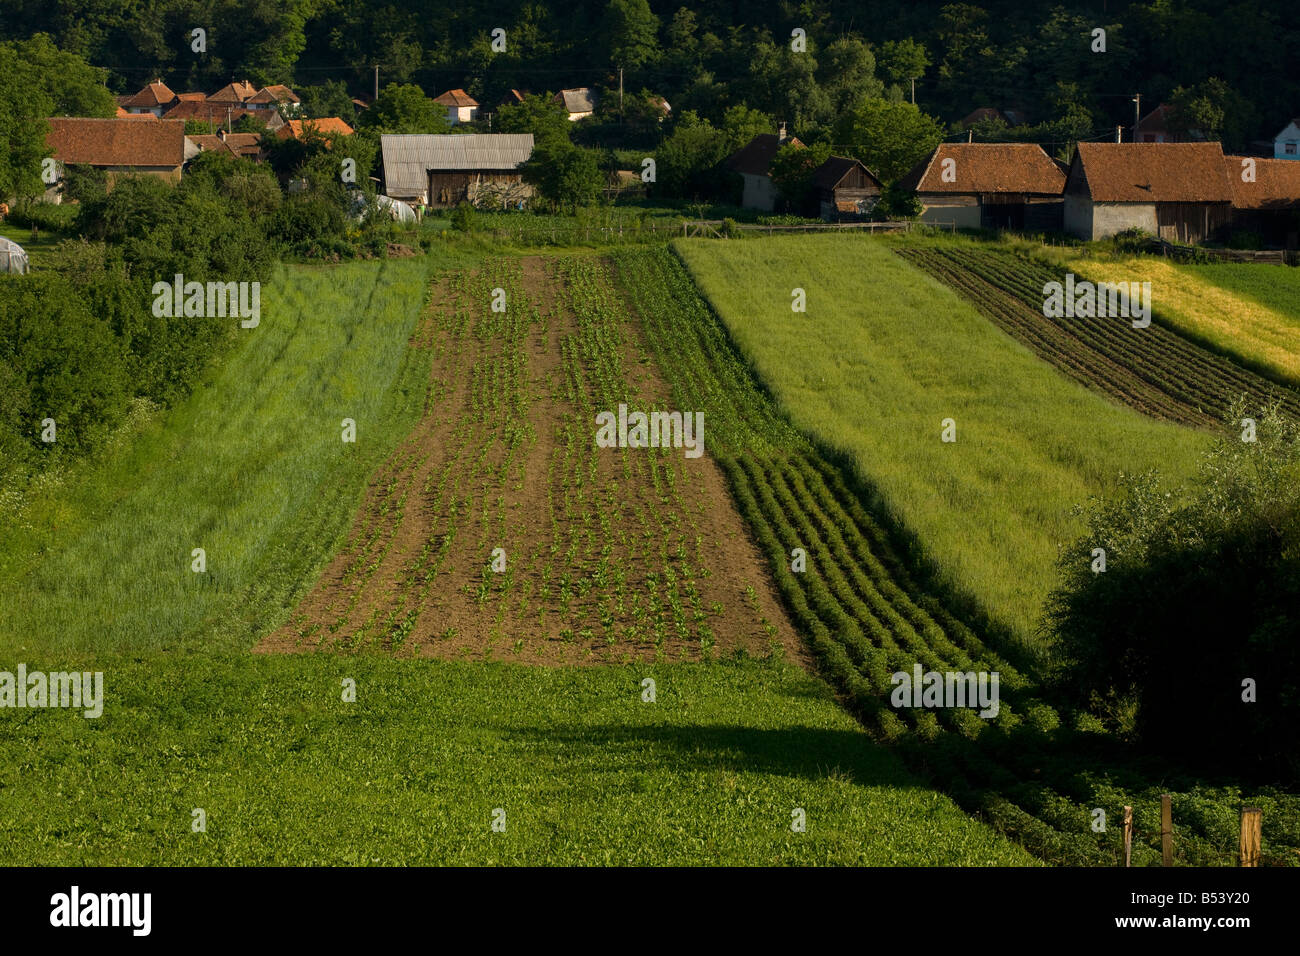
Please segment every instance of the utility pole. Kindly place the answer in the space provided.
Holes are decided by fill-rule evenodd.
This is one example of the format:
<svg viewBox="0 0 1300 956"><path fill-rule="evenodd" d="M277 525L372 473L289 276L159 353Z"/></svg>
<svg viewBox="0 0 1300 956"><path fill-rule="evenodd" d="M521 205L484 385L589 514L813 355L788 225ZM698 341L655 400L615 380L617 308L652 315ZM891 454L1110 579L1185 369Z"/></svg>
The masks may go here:
<svg viewBox="0 0 1300 956"><path fill-rule="evenodd" d="M619 66L619 103L620 121L622 121L624 116L623 107L623 67Z"/></svg>
<svg viewBox="0 0 1300 956"><path fill-rule="evenodd" d="M1141 119L1140 108L1141 93L1136 93L1132 100L1135 104L1135 121L1133 131L1133 142L1138 142L1138 128Z"/></svg>
<svg viewBox="0 0 1300 956"><path fill-rule="evenodd" d="M374 99L377 100L379 95L379 67L377 63L374 67Z"/></svg>
<svg viewBox="0 0 1300 956"><path fill-rule="evenodd" d="M916 102L915 97L915 77L910 78L911 86L911 102L914 107Z"/></svg>

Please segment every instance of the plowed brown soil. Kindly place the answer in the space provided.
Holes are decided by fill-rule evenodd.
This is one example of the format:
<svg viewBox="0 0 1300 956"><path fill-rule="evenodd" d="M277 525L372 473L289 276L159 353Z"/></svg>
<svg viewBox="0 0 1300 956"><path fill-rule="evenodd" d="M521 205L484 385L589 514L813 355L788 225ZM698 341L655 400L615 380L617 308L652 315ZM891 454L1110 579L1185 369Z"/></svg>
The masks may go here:
<svg viewBox="0 0 1300 956"><path fill-rule="evenodd" d="M505 660L550 665L641 660L695 660L744 652L764 656L776 648L806 666L807 652L785 616L765 564L730 499L724 476L707 453L690 460L678 449L602 449L595 447L594 409L603 410L614 381L620 400L643 410L677 410L639 332L622 308L592 309L591 286L610 291L607 270L588 264L580 275L557 260L534 257L494 262L476 274L442 279L411 346L433 352L424 416L373 477L346 543L284 627L264 638L256 652L377 651L396 655ZM507 292L507 314L492 313L489 303L496 287ZM492 570L495 548L504 549L505 573Z"/></svg>

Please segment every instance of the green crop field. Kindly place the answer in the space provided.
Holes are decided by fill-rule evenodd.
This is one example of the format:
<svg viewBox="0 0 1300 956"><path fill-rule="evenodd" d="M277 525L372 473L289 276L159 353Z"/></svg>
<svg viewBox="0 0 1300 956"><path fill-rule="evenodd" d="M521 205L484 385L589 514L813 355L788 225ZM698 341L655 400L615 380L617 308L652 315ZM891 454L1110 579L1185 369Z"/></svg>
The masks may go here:
<svg viewBox="0 0 1300 956"><path fill-rule="evenodd" d="M767 559L793 620L817 656L820 667L873 736L894 746L919 773L1044 860L1074 865L1114 865L1123 855L1118 828L1095 832L1091 825L1096 808L1113 815L1132 805L1140 834L1132 853L1135 866L1159 862L1159 794L1171 792L1180 830L1175 862L1224 866L1234 859L1237 812L1243 798L1265 806L1268 863L1290 865L1300 841L1300 800L1284 789L1204 784L1170 765L1137 756L1103 731L1093 715L1058 706L1044 695L1036 661L973 606L920 560L934 550L869 485L878 464L904 466L881 456L893 448L883 440L872 455L850 460L827 442L818 420L806 427L762 370L804 350L826 349L821 364L830 370L854 357L832 331L791 340L757 334L790 319L780 315L767 324L761 305L742 312L723 300L727 323L719 319L676 256L663 249L621 251L613 259L629 305L638 313L679 406L703 410L711 433L710 451L728 475L733 495ZM870 358L853 377L804 375L807 390L838 390L861 401L860 420L882 417L857 382L880 376L900 390L893 404L924 401L917 389L902 391L903 369L926 374L928 387L939 392L946 382L915 348L927 340L927 322L948 329L969 356L1000 353L1016 379L985 384L991 402L1037 380L1044 400L1078 401L1096 417L1112 416L1137 431L1198 445L1207 439L1199 432L1154 424L1058 377L944 290L881 249L877 257L870 239L813 242L822 254L867 248L838 282L859 314L896 307L893 335L875 337ZM918 666L935 671L987 671L1001 674L1002 702L997 715L983 721L968 709L920 710L890 706L891 674ZM729 277L715 286L729 291L742 282L773 285L812 260L801 238L768 250L767 241L683 244ZM744 325L751 341L780 343L781 357L743 351ZM1015 473L1018 462L984 460L984 475ZM1027 496L1009 492L999 505L1013 516ZM934 481L934 465L918 456L918 481ZM1019 542L1001 541L999 555L1014 554ZM907 311L908 304L942 307L940 312ZM806 551L806 567L795 568L796 548ZM903 285L880 285L890 275Z"/></svg>
<svg viewBox="0 0 1300 956"><path fill-rule="evenodd" d="M370 478L418 419L427 397L432 356L456 340L411 338L431 292L424 260L284 268L264 297L262 320L183 405L150 419L98 461L35 488L20 512L7 513L0 583L0 646L9 668L102 670L106 700L102 716L91 720L64 709L7 710L0 726L0 844L5 862L72 865L219 864L800 864L1031 865L1036 859L918 778L839 706L829 686L783 658L559 668L399 659L377 653L247 654L248 648L283 620L345 538ZM595 315L624 315L611 301L590 298L609 284L587 264L567 261L558 270L583 280L573 285L580 331L604 340ZM190 549L207 548L207 574L190 572ZM356 445L339 441L344 416L358 422ZM584 387L579 368L568 366L564 388ZM356 701L343 701L343 680L355 680ZM505 810L506 832L491 829L497 808ZM655 701L642 701L646 678L656 681ZM790 829L799 808L806 814L806 832ZM502 330L482 325L475 334L490 341ZM193 831L195 809L204 811L205 832Z"/></svg>
<svg viewBox="0 0 1300 956"><path fill-rule="evenodd" d="M967 592L1032 645L1041 604L1052 584L1056 549L1080 531L1070 509L1119 482L1121 475L1156 468L1176 478L1190 473L1205 442L1194 432L1154 422L1112 404L1066 380L991 325L957 294L896 257L885 244L856 237L817 236L734 243L681 242L677 247L699 285L727 325L738 346L799 427L849 459L882 496L886 509L917 536L930 558L948 573L953 590ZM792 289L807 289L807 313L792 312ZM955 421L956 442L941 442L944 419Z"/></svg>
<svg viewBox="0 0 1300 956"><path fill-rule="evenodd" d="M1 858L8 864L73 865L584 865L809 865L1031 865L1033 858L916 781L892 754L870 743L822 682L789 665L755 662L591 668L539 668L520 665L415 661L376 657L152 654L139 659L109 657L100 662L112 704L97 721L60 711L21 711L0 724ZM341 702L342 679L356 680L356 702ZM642 702L642 680L656 680L656 702ZM791 830L795 809L806 811L806 831ZM204 811L206 832L193 832L195 809ZM504 810L504 833L491 829L497 809Z"/></svg>
<svg viewBox="0 0 1300 956"><path fill-rule="evenodd" d="M26 649L72 653L181 648L192 650L246 648L261 629L287 614L289 600L306 586L350 522L364 479L409 425L423 397L421 353L406 346L426 298L426 266L415 260L283 269L267 287L261 322L188 401L95 467L35 496L3 520L15 531L0 542L0 648L8 657ZM357 421L357 443L341 442L342 419ZM206 574L190 572L195 547L206 551Z"/></svg>

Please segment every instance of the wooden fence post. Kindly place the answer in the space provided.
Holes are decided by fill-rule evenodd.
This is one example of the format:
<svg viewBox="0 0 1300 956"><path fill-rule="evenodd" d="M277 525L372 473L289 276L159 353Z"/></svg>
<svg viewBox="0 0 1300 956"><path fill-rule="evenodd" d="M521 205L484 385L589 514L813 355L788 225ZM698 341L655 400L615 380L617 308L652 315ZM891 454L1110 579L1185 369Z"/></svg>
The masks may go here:
<svg viewBox="0 0 1300 956"><path fill-rule="evenodd" d="M1245 867L1258 867L1259 863L1262 834L1262 812L1259 808L1249 807L1243 809L1241 817L1240 842L1240 866Z"/></svg>
<svg viewBox="0 0 1300 956"><path fill-rule="evenodd" d="M1123 809L1123 835L1124 865L1126 868L1131 866L1131 856L1133 833L1133 824L1132 807L1127 805Z"/></svg>
<svg viewBox="0 0 1300 956"><path fill-rule="evenodd" d="M1161 794L1161 829L1162 851L1162 865L1167 867L1173 865L1173 845L1171 799L1170 794Z"/></svg>

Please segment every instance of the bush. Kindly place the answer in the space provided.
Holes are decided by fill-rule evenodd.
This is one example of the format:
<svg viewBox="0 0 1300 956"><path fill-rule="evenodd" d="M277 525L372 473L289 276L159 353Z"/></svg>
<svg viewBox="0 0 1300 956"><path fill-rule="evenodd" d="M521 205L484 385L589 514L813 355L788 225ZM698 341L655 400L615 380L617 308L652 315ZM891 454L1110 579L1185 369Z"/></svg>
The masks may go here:
<svg viewBox="0 0 1300 956"><path fill-rule="evenodd" d="M469 232L473 230L477 219L476 211L470 203L461 201L452 212L450 217L452 229L462 232Z"/></svg>
<svg viewBox="0 0 1300 956"><path fill-rule="evenodd" d="M1048 604L1048 621L1058 635L1058 686L1078 704L1097 706L1110 724L1153 750L1182 757L1208 769L1300 777L1300 751L1294 729L1300 725L1300 431L1273 411L1258 419L1256 442L1241 441L1243 410L1231 414L1233 432L1208 452L1198 483L1180 500L1152 474L1130 480L1124 498L1092 504L1088 534L1062 553L1062 582ZM1258 682L1258 703L1243 703L1243 680ZM1105 549L1105 572L1093 572L1094 548Z"/></svg>

